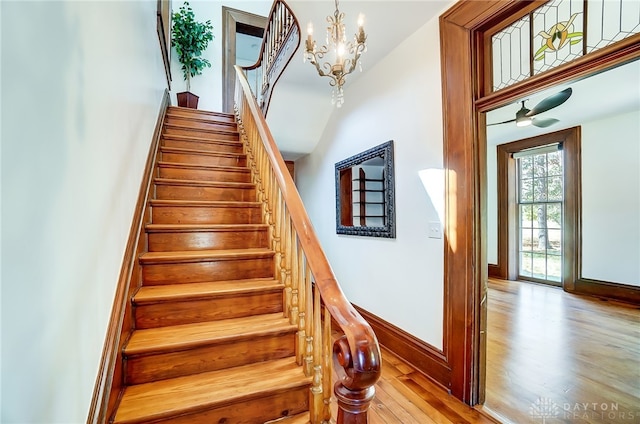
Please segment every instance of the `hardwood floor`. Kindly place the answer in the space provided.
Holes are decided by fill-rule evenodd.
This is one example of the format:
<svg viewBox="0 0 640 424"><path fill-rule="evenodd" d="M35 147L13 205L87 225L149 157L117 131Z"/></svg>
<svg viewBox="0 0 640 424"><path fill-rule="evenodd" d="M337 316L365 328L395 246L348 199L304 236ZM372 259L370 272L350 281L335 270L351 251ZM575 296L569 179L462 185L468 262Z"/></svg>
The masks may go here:
<svg viewBox="0 0 640 424"><path fill-rule="evenodd" d="M560 289L536 284L490 280L488 299L488 323L486 399L484 408L500 416L501 421L517 423L640 423L640 308L618 302L568 294Z"/></svg>
<svg viewBox="0 0 640 424"><path fill-rule="evenodd" d="M376 394L369 410L369 424L458 424L495 423L496 421L484 415L479 411L466 405L426 378L413 367L405 362L400 358L382 347L382 375L375 387ZM332 397L333 417L337 415L335 400Z"/></svg>

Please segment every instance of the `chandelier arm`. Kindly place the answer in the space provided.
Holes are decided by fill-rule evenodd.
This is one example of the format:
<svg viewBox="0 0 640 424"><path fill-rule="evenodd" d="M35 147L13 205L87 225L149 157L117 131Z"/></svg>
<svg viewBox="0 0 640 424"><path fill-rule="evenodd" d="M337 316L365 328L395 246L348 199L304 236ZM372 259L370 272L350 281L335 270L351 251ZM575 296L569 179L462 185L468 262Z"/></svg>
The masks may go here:
<svg viewBox="0 0 640 424"><path fill-rule="evenodd" d="M347 59L345 62L345 66L348 62L349 65L346 72L344 72L344 75L348 75L354 71L357 65L359 59L361 55L364 50L365 45L360 43L355 46L355 55L353 59ZM350 53L353 51L351 49ZM353 45L352 48L353 50Z"/></svg>

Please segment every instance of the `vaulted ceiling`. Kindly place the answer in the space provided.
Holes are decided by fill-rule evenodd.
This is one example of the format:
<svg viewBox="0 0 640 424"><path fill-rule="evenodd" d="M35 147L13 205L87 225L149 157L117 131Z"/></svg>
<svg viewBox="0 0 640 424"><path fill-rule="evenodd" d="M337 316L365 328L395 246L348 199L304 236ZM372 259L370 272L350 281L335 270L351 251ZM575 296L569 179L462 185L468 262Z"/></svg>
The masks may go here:
<svg viewBox="0 0 640 424"><path fill-rule="evenodd" d="M314 37L319 45L325 44L324 36L327 16L332 15L335 9L334 1L328 0L323 1L289 0L287 2L298 19L303 33L300 46L275 88L267 118L268 123L285 158L294 159L310 152L315 148L332 114L338 114L342 111L331 104L332 88L327 77L321 78L311 64L303 62L303 51L307 25L312 21L314 28ZM348 76L345 86L345 103L359 101L349 95L349 86L382 59L400 43L431 19L438 16L453 2L440 0L418 1L342 0L339 4L340 11L345 13L346 34L355 34L357 27L357 20L360 13L364 15L364 27L367 34L368 50L362 56L362 74L357 70ZM424 40L425 43L440 43L436 40ZM412 66L408 63L398 63L398 66Z"/></svg>

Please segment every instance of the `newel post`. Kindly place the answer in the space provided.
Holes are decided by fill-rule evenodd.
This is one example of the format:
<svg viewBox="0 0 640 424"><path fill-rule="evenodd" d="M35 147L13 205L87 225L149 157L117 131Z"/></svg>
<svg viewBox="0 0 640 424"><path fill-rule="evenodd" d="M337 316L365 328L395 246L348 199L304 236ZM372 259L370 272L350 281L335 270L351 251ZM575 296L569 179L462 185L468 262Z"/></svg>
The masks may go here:
<svg viewBox="0 0 640 424"><path fill-rule="evenodd" d="M381 373L379 344L373 335L373 343L366 342L358 344L353 358L346 336L342 336L334 344L333 353L339 378L334 387L334 393L336 397L338 407L337 424L368 424L368 409L375 395L375 384Z"/></svg>
<svg viewBox="0 0 640 424"><path fill-rule="evenodd" d="M336 396L338 407L337 424L368 424L368 411L370 404L374 397L376 389L372 386L362 390L354 391L347 388L339 381L334 388L334 392Z"/></svg>

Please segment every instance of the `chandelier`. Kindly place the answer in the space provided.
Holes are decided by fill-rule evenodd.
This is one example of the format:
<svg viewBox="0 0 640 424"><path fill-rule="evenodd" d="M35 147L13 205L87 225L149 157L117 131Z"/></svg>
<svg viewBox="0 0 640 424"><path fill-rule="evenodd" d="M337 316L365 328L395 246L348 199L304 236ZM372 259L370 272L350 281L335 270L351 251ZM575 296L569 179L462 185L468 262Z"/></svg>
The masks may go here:
<svg viewBox="0 0 640 424"><path fill-rule="evenodd" d="M332 80L328 83L334 88L332 94L332 104L341 107L344 102L343 86L346 76L355 70L362 53L366 51L366 36L363 26L363 15L358 16L358 31L355 35L353 41L347 42L343 20L345 14L339 11L338 0L334 0L336 9L333 16L327 16L327 22L331 25L327 26L326 44L317 49L313 34L313 27L310 22L307 29L308 33L304 55L304 61L309 60L316 68L320 76L327 76ZM335 63L326 62L320 63L328 53L335 55Z"/></svg>

